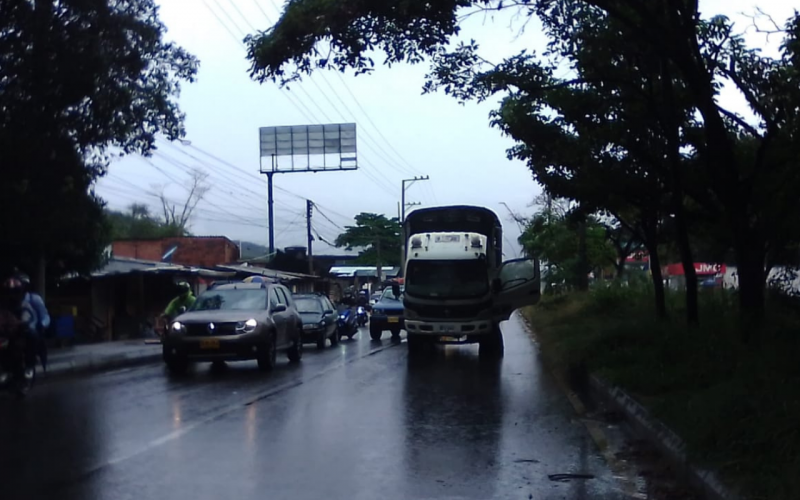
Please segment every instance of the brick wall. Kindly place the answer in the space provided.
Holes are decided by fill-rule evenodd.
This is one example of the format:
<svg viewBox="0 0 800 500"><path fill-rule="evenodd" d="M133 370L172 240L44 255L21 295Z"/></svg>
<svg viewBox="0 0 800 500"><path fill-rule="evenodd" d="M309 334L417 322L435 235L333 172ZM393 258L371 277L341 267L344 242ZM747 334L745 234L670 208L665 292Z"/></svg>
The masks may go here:
<svg viewBox="0 0 800 500"><path fill-rule="evenodd" d="M184 237L182 238L169 238L158 240L122 240L113 242L112 249L114 256L156 261L160 261L163 255L175 245L179 246L172 257L171 262L178 264L202 267L211 267L221 264L236 262L240 256L238 246L225 237Z"/></svg>

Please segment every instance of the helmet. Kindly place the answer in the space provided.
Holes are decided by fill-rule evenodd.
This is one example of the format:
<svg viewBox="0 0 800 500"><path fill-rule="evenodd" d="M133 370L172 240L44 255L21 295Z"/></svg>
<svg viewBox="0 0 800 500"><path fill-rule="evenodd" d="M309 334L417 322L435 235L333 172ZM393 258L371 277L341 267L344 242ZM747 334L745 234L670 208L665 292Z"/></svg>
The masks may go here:
<svg viewBox="0 0 800 500"><path fill-rule="evenodd" d="M16 278L21 282L23 286L29 286L30 284L30 279L28 275L24 273L16 273Z"/></svg>
<svg viewBox="0 0 800 500"><path fill-rule="evenodd" d="M0 293L4 298L6 300L10 301L10 304L15 306L19 304L24 298L26 291L25 287L21 281L16 277L12 277L5 280L0 287Z"/></svg>
<svg viewBox="0 0 800 500"><path fill-rule="evenodd" d="M191 291L191 287L188 282L182 281L177 284L182 293L188 293Z"/></svg>

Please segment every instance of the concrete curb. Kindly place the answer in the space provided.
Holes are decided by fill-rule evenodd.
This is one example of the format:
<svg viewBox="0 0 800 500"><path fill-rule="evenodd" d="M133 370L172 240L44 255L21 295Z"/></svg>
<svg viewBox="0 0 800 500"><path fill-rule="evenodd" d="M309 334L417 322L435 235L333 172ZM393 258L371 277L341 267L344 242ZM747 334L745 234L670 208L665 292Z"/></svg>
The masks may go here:
<svg viewBox="0 0 800 500"><path fill-rule="evenodd" d="M592 396L605 401L617 410L624 414L633 427L636 433L650 442L673 463L677 470L687 481L690 485L703 493L706 498L713 500L742 500L742 497L730 490L719 478L715 472L697 467L690 463L686 451L686 444L680 437L663 423L651 415L648 410L620 388L607 383L594 374L589 376L589 386L592 392Z"/></svg>
<svg viewBox="0 0 800 500"><path fill-rule="evenodd" d="M77 355L67 360L53 362L48 364L47 374L44 380L93 373L159 362L162 358L161 348L150 347L127 352L104 356L91 354Z"/></svg>

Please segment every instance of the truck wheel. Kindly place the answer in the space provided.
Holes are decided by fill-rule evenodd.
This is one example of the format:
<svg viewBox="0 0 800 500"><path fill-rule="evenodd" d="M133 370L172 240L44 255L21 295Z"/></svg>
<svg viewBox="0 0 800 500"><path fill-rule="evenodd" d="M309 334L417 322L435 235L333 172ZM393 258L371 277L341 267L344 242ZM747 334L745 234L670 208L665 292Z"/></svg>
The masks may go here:
<svg viewBox="0 0 800 500"><path fill-rule="evenodd" d="M371 324L370 327L370 336L372 340L380 340L382 336L382 330L376 327L375 325Z"/></svg>
<svg viewBox="0 0 800 500"><path fill-rule="evenodd" d="M501 358L504 354L504 342L502 333L500 329L496 327L492 333L487 335L482 339L480 340L479 347L479 354L481 357L494 358Z"/></svg>
<svg viewBox="0 0 800 500"><path fill-rule="evenodd" d="M408 351L410 356L418 355L424 352L426 345L425 340L416 335L408 335L407 337Z"/></svg>

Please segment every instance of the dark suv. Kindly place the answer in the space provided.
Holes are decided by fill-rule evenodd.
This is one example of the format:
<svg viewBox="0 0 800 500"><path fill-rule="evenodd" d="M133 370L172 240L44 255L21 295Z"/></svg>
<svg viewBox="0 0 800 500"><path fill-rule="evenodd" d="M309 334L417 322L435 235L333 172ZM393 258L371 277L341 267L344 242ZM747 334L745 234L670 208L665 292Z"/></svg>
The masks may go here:
<svg viewBox="0 0 800 500"><path fill-rule="evenodd" d="M163 341L163 358L171 372L183 372L191 361L216 361L257 360L259 368L266 371L272 370L276 364L278 351L285 351L290 361L297 362L302 358L302 320L293 304L291 291L278 283L232 283L214 287L200 295L190 310L176 317Z"/></svg>

